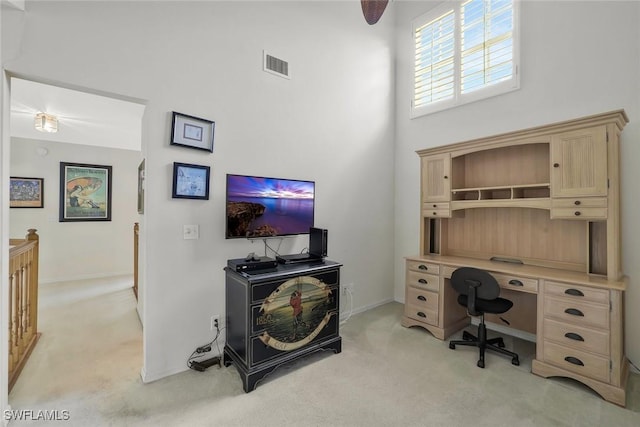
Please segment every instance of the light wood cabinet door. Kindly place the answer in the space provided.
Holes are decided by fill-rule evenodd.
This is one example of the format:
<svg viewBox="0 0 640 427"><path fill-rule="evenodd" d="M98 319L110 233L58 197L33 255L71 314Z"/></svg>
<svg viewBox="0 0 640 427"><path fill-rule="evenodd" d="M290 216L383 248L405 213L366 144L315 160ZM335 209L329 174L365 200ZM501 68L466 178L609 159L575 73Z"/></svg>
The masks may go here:
<svg viewBox="0 0 640 427"><path fill-rule="evenodd" d="M450 154L445 154L422 157L421 161L422 199L423 202L449 202L451 199L451 161Z"/></svg>
<svg viewBox="0 0 640 427"><path fill-rule="evenodd" d="M562 133L553 136L551 142L551 197L607 196L607 157L606 130L605 126L599 126Z"/></svg>

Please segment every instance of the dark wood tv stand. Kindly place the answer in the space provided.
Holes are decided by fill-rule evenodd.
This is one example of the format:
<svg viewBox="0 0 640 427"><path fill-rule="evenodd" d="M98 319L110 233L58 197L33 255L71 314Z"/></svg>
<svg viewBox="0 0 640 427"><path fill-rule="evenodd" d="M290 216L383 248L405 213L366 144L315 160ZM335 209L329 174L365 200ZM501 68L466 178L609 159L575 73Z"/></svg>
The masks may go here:
<svg viewBox="0 0 640 427"><path fill-rule="evenodd" d="M320 263L314 262L304 264L280 265L272 272L240 273L226 267L226 342L223 354L224 366L235 365L242 379L244 392L255 390L257 383L280 366L318 351L331 350L335 353L341 353L341 339L339 329L340 263L326 260Z"/></svg>

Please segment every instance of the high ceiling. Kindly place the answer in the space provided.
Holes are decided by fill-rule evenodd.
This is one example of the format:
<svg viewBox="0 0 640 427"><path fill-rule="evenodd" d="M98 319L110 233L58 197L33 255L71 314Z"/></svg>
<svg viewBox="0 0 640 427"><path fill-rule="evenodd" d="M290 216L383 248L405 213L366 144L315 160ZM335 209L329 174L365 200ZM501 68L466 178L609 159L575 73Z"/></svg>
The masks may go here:
<svg viewBox="0 0 640 427"><path fill-rule="evenodd" d="M144 104L89 93L36 82L17 78L11 78L11 136L32 139L139 151L141 147L141 119L145 108ZM35 128L35 115L40 112L44 112L58 116L58 132L54 133L39 132Z"/></svg>

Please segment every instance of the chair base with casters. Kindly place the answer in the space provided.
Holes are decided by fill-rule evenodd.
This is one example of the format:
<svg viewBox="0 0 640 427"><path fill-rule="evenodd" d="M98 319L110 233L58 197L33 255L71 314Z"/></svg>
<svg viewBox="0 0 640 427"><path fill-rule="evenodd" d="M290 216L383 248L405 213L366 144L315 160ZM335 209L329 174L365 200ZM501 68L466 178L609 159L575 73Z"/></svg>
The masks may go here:
<svg viewBox="0 0 640 427"><path fill-rule="evenodd" d="M456 345L471 346L479 348L479 359L476 365L481 368L485 368L485 351L490 350L511 357L513 365L519 365L519 359L516 353L504 349L505 345L502 338L487 339L487 331L484 319L484 313L503 314L513 307L513 302L499 297L500 291L499 285L495 278L485 271L470 267L462 267L455 270L451 276L451 286L459 293L457 303L467 308L467 313L472 316L479 316L481 320L477 330L479 335L475 336L465 331L463 333L463 340L452 340L449 344L449 349L455 349Z"/></svg>
<svg viewBox="0 0 640 427"><path fill-rule="evenodd" d="M519 358L518 354L505 349L504 339L500 337L489 339L486 336L487 330L483 318L481 322L478 326L478 337L466 331L463 331L463 340L453 340L449 342L449 349L455 349L456 345L479 347L479 359L477 363L477 367L484 368L485 366L485 351L489 350L508 356L512 358L511 363L517 366L519 365Z"/></svg>

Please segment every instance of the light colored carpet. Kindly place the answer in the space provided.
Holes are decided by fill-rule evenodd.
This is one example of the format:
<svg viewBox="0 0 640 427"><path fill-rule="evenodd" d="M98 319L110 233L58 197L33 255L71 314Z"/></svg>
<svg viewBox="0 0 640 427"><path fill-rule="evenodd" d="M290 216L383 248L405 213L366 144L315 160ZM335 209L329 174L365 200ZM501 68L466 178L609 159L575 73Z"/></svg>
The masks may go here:
<svg viewBox="0 0 640 427"><path fill-rule="evenodd" d="M49 410L68 411L68 421L12 421L10 425L65 426L484 426L640 426L640 375L632 374L628 389L627 410L606 402L585 386L570 380L541 378L529 373L535 345L512 337L505 337L507 347L520 353L521 366L512 366L509 358L491 354L487 356L485 369L476 368L477 351L470 348L449 349L447 344L419 328L403 328L400 323L403 305L391 303L351 317L341 328L343 351L339 354L319 353L280 368L261 382L253 392L245 394L235 367L213 367L202 373L190 370L146 385L141 382L141 327L135 311L135 300L127 277L110 283L100 281L42 285L39 327L42 337L9 397L13 410Z"/></svg>

